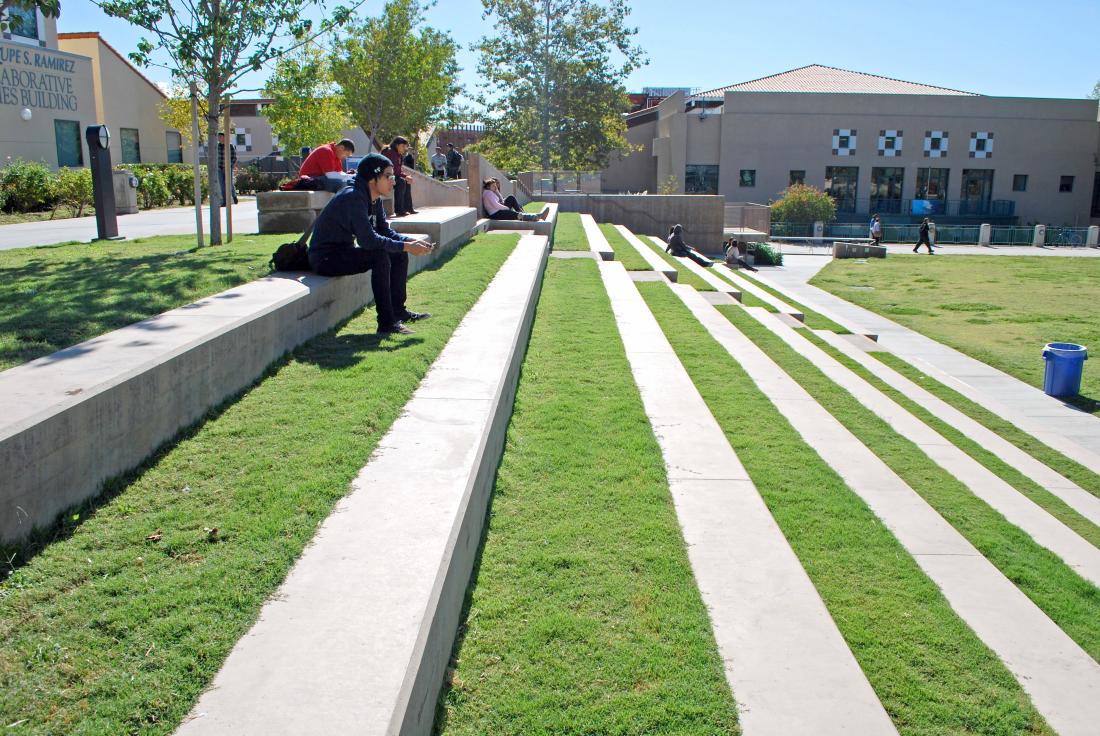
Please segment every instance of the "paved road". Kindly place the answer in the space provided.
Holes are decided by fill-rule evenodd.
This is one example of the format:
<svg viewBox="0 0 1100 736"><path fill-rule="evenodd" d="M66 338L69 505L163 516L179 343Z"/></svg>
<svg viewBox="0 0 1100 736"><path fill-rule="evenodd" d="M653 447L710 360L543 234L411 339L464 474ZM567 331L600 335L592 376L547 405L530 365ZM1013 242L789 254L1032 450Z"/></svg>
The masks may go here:
<svg viewBox="0 0 1100 736"><path fill-rule="evenodd" d="M84 217L0 226L0 250L54 244L72 241L89 242L97 236L95 217ZM131 215L122 215L118 217L119 234L129 239L161 235L193 234L195 230L194 210L191 206L144 211ZM234 233L254 233L258 231L256 202L251 198L242 198L240 204L233 207ZM204 231L208 230L208 208L204 208Z"/></svg>
<svg viewBox="0 0 1100 736"><path fill-rule="evenodd" d="M1079 257L1100 257L1100 248L1090 247L1054 247L1008 246L942 245L935 248L936 255L981 255L1004 256L1056 256ZM786 255L810 255L831 256L832 246L819 246L809 247L801 244L781 243L782 252ZM889 254L912 254L912 244L885 244ZM927 250L921 249L920 256L927 256Z"/></svg>

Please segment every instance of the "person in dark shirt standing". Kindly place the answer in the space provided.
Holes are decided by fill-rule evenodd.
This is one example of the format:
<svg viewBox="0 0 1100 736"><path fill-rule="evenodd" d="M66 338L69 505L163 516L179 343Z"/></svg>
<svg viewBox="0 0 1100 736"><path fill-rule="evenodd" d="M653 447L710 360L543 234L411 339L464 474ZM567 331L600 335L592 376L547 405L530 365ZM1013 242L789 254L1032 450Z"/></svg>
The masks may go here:
<svg viewBox="0 0 1100 736"><path fill-rule="evenodd" d="M311 269L323 276L351 275L371 271L371 281L377 312L378 334L409 334L413 332L403 322L427 319L431 314L408 311L406 307L406 286L409 255L427 255L434 249L431 243L402 236L391 229L386 218L382 200L393 192L394 184L393 167L388 159L379 154L371 153L360 163L353 185L345 188L326 205L315 222L308 253Z"/></svg>
<svg viewBox="0 0 1100 736"><path fill-rule="evenodd" d="M381 153L392 163L396 180L394 192L394 208L396 216L403 216L417 213L412 204L411 187L412 177L404 171L404 160L409 148L408 140L398 135L391 142Z"/></svg>
<svg viewBox="0 0 1100 736"><path fill-rule="evenodd" d="M446 157L446 177L449 179L457 179L460 177L463 160L463 156L456 150L453 143L448 143Z"/></svg>
<svg viewBox="0 0 1100 736"><path fill-rule="evenodd" d="M225 207L227 202L226 191L226 178L222 173L222 169L224 165L225 147L225 138L224 133L218 132L218 140L217 177L220 184L221 200L221 206ZM230 151L231 164L230 165L230 190L232 198L234 204L238 204L238 198L235 189L235 176L237 168L237 157L235 146L231 146Z"/></svg>

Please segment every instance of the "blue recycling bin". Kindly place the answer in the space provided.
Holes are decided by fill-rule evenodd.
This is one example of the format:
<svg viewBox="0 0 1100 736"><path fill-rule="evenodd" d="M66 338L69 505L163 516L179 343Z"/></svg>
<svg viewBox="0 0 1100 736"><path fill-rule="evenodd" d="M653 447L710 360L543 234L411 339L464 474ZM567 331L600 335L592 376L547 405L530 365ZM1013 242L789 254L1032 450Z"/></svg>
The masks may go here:
<svg viewBox="0 0 1100 736"><path fill-rule="evenodd" d="M1088 358L1086 346L1070 343L1048 343L1043 350L1043 358L1045 362L1044 391L1047 395L1058 397L1079 395L1084 361Z"/></svg>

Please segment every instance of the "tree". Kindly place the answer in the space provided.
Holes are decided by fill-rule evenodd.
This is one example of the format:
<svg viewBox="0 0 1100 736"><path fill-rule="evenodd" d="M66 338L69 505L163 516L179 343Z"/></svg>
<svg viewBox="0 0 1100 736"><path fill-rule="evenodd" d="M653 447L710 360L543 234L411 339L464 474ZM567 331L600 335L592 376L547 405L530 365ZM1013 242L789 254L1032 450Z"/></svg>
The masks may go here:
<svg viewBox="0 0 1100 736"><path fill-rule="evenodd" d="M276 64L274 73L264 88L264 95L275 100L263 110L263 114L269 121L282 149L294 153L304 146L312 147L338 139L343 131L351 126L351 119L342 95L336 87L329 58L317 44L309 44L295 53L283 57Z"/></svg>
<svg viewBox="0 0 1100 736"><path fill-rule="evenodd" d="M1095 84L1089 98L1100 100L1100 80Z"/></svg>
<svg viewBox="0 0 1100 736"><path fill-rule="evenodd" d="M836 202L831 196L812 186L801 184L794 184L784 191L780 199L771 203L771 218L773 222L812 223L817 221L830 222L836 218Z"/></svg>
<svg viewBox="0 0 1100 736"><path fill-rule="evenodd" d="M178 131L186 145L192 146L192 127L190 94L186 87L177 83L173 85L167 97L160 105L159 114L162 121L171 129ZM204 97L197 100L200 120L205 119L208 108L207 101ZM200 144L204 141L200 127Z"/></svg>
<svg viewBox="0 0 1100 736"><path fill-rule="evenodd" d="M39 9L45 17L58 18L60 13L60 0L0 0L0 31L5 32L12 30L17 30L21 27L22 17L9 17L9 9L16 8L27 10Z"/></svg>
<svg viewBox="0 0 1100 736"><path fill-rule="evenodd" d="M336 43L331 61L334 75L355 122L370 136L372 144L377 140L387 141L397 134L410 138L445 116L447 105L459 91L455 43L448 34L429 27L422 27L423 7L418 0L391 0L385 5L381 16L351 27Z"/></svg>
<svg viewBox="0 0 1100 736"><path fill-rule="evenodd" d="M175 78L197 85L201 96L206 99L207 111L205 116L208 142L216 140L223 98L246 73L259 70L267 63L344 23L351 17L352 9L338 7L329 13L316 32L306 13L315 8L324 9L321 0L124 0L92 0L109 15L121 18L149 32L154 40L142 38L136 51L128 56L141 67L160 66L170 70ZM219 168L217 162L218 146L208 145L207 152L210 200L210 243L221 244ZM167 56L168 63L153 62L158 50Z"/></svg>
<svg viewBox="0 0 1100 736"><path fill-rule="evenodd" d="M487 134L481 148L492 153L496 164L511 169L530 167L578 169L604 168L613 152L629 150L622 115L629 109L623 80L635 69L646 62L640 48L631 42L638 29L625 26L629 10L626 0L609 0L605 5L598 0L483 0L485 18L493 16L496 37L484 38L478 43L485 80L482 103L490 112L486 120Z"/></svg>

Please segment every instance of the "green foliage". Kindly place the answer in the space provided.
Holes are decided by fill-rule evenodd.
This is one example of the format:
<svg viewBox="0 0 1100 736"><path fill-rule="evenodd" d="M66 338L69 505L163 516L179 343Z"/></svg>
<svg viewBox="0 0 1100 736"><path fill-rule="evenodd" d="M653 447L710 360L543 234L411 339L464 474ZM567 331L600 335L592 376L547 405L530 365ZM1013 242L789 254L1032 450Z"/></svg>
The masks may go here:
<svg viewBox="0 0 1100 736"><path fill-rule="evenodd" d="M153 170L146 172L139 176L138 192L139 204L142 209L150 209L167 206L171 201L171 193L166 175L162 172Z"/></svg>
<svg viewBox="0 0 1100 736"><path fill-rule="evenodd" d="M0 170L0 188L3 192L4 205L8 210L20 212L38 211L50 208L56 198L53 174L48 166L39 162L16 159Z"/></svg>
<svg viewBox="0 0 1100 736"><path fill-rule="evenodd" d="M296 52L278 60L273 74L264 88L264 95L274 99L273 103L264 108L263 114L269 121L282 149L288 151L297 151L306 146L311 148L339 139L343 131L351 126L351 119L342 95L336 87L330 60L317 44L308 44Z"/></svg>
<svg viewBox="0 0 1100 736"><path fill-rule="evenodd" d="M812 186L801 184L794 184L784 191L779 199L770 203L771 209L771 221L776 222L796 223L831 222L836 219L836 202L831 196Z"/></svg>
<svg viewBox="0 0 1100 736"><path fill-rule="evenodd" d="M139 179L139 197L142 197L141 187L145 177L155 173L154 181L147 186L152 201L163 201L163 204L152 206L166 206L173 203L184 205L194 205L194 196L193 169L191 164L171 163L173 164L119 164L115 170L129 170ZM208 193L207 170L205 165L200 165L200 177L204 201ZM167 198L161 190L162 183L167 189ZM147 205L142 204L143 209Z"/></svg>
<svg viewBox="0 0 1100 736"><path fill-rule="evenodd" d="M8 8L17 7L25 9L38 9L45 17L58 18L60 13L60 0L0 0L0 17L5 17L0 23L0 31L7 32L21 28L22 18L17 18L6 19Z"/></svg>
<svg viewBox="0 0 1100 736"><path fill-rule="evenodd" d="M590 170L605 167L612 153L629 150L622 114L629 108L624 85L625 77L646 61L640 48L632 43L636 30L625 25L630 8L624 0L483 0L486 17L493 16L496 36L483 38L478 45L484 78L481 102L486 111L487 135L477 148L507 171L533 168Z"/></svg>
<svg viewBox="0 0 1100 736"><path fill-rule="evenodd" d="M755 265L760 265L779 266L783 265L783 255L768 244L764 242L753 242L748 244L748 248L753 252Z"/></svg>
<svg viewBox="0 0 1100 736"><path fill-rule="evenodd" d="M239 168L235 178L235 187L239 193L252 194L258 192L267 192L277 189L281 180L280 175L264 172L255 166L244 166Z"/></svg>
<svg viewBox="0 0 1100 736"><path fill-rule="evenodd" d="M394 136L401 135L411 140L418 133L445 116L445 108L460 90L457 80L456 44L447 33L423 25L423 7L418 0L390 0L384 7L382 15L350 27L337 41L331 61L333 74L351 111L354 122L363 128L373 140L388 142Z"/></svg>
<svg viewBox="0 0 1100 736"><path fill-rule="evenodd" d="M64 205L69 209L71 217L78 217L83 215L84 209L90 205L93 199L93 190L92 175L90 169L81 167L79 168L60 168L56 174L54 184L57 199L54 208L54 214L59 206Z"/></svg>

